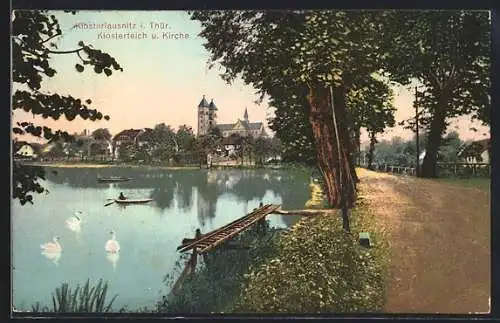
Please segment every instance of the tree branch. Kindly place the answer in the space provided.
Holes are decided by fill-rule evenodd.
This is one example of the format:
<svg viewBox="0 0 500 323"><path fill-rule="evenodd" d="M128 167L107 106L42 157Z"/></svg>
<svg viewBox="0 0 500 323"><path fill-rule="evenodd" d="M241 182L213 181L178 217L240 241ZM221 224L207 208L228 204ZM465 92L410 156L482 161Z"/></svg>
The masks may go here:
<svg viewBox="0 0 500 323"><path fill-rule="evenodd" d="M83 50L84 49L83 47L78 49L73 50L61 51L55 51L48 49L45 50L49 53L56 54L64 54L77 53Z"/></svg>
<svg viewBox="0 0 500 323"><path fill-rule="evenodd" d="M52 39L58 36L60 36L63 34L61 33L56 33L56 34L40 42L39 43L39 44L43 44Z"/></svg>

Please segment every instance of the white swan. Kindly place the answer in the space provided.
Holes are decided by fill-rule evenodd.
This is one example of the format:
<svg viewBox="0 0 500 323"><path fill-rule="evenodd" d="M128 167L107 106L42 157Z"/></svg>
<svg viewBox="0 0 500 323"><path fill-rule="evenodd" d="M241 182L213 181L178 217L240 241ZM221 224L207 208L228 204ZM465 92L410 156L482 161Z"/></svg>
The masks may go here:
<svg viewBox="0 0 500 323"><path fill-rule="evenodd" d="M48 242L41 245L40 246L45 252L54 253L61 252L62 250L62 248L60 244L59 243L59 237L54 237L53 240L55 242Z"/></svg>
<svg viewBox="0 0 500 323"><path fill-rule="evenodd" d="M115 253L119 252L120 248L120 246L117 240L116 239L116 234L114 230L111 230L110 233L112 235L111 239L108 240L105 245L105 250L110 253Z"/></svg>
<svg viewBox="0 0 500 323"><path fill-rule="evenodd" d="M68 219L65 221L67 225L74 225L72 226L78 225L82 222L81 218L77 215L75 214L72 218Z"/></svg>

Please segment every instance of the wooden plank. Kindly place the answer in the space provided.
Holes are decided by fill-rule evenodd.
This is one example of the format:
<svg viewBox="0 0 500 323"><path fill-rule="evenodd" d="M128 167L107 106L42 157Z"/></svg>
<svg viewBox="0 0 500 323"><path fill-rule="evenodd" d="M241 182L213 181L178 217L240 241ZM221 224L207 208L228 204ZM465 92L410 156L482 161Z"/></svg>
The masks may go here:
<svg viewBox="0 0 500 323"><path fill-rule="evenodd" d="M222 231L233 224L237 223L238 221L242 221L243 219L252 215L259 210L255 210L249 214L229 223L222 227L213 231L203 235L200 239L195 240L186 244L180 244L182 245L177 248L177 250L191 247L192 246L198 242L206 239L216 234L221 231ZM268 205L261 207L261 209L262 209L268 206Z"/></svg>
<svg viewBox="0 0 500 323"><path fill-rule="evenodd" d="M206 252L212 249L226 240L230 239L231 238L247 228L251 225L257 222L280 207L280 205L271 205L269 212L264 214L264 213L257 217L256 217L245 227L240 228L233 231L224 238L218 240L209 246L205 248L200 251L198 251L198 255Z"/></svg>
<svg viewBox="0 0 500 323"><path fill-rule="evenodd" d="M265 210L267 211L268 208L272 206L272 204L268 204L260 208L253 211L247 215L229 223L222 227L204 235L199 239L186 245L182 245L177 248L180 252L182 252L193 248L196 244L209 238L212 237L218 233L239 223L247 219L252 216L259 214ZM269 215L269 212L265 213Z"/></svg>

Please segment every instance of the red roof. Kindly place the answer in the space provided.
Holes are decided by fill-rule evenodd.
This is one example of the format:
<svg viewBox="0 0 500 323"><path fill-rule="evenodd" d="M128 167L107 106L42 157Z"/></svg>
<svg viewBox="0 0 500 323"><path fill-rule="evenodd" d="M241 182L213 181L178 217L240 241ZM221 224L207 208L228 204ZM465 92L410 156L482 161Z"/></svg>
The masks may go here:
<svg viewBox="0 0 500 323"><path fill-rule="evenodd" d="M115 135L113 139L114 141L119 140L133 140L144 130L140 129L126 129L128 130L124 130Z"/></svg>

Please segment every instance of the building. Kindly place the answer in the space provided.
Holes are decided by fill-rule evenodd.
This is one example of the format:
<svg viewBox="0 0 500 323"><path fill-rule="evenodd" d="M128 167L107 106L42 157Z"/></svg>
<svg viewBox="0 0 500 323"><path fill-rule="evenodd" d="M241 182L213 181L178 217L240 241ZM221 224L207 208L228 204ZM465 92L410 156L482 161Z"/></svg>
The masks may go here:
<svg viewBox="0 0 500 323"><path fill-rule="evenodd" d="M14 157L26 159L35 159L37 156L36 152L33 146L30 144L26 142L15 142L14 145Z"/></svg>
<svg viewBox="0 0 500 323"><path fill-rule="evenodd" d="M138 140L137 140L140 134L144 132L144 129L128 129L120 132L113 137L112 142L113 140L114 156L116 159L120 158L119 153L119 147L124 144L132 144L136 145L138 144Z"/></svg>
<svg viewBox="0 0 500 323"><path fill-rule="evenodd" d="M211 127L215 127L219 128L223 137L228 137L237 134L241 136L246 136L250 135L255 137L266 136L263 122L250 122L247 109L245 108L244 114L242 120L238 119L235 123L227 124L217 124L217 112L218 110L213 100L213 98L209 104L204 95L198 106L198 135L206 135Z"/></svg>
<svg viewBox="0 0 500 323"><path fill-rule="evenodd" d="M236 152L240 150L241 146L241 137L233 135L231 135L227 137L224 137L222 141L222 145L224 148L224 155L226 156L230 156L236 154Z"/></svg>
<svg viewBox="0 0 500 323"><path fill-rule="evenodd" d="M457 156L465 160L465 162L473 164L481 163L488 164L490 163L490 159L491 139L489 138L474 141L463 146L459 152Z"/></svg>
<svg viewBox="0 0 500 323"><path fill-rule="evenodd" d="M204 94L198 106L198 122L197 135L206 135L211 127L216 127L217 111L218 110L212 99L209 104L205 98Z"/></svg>

